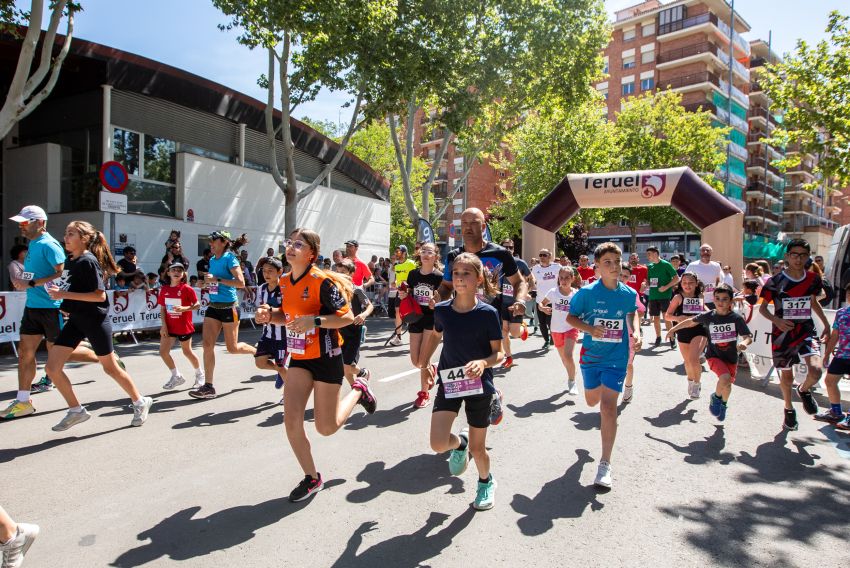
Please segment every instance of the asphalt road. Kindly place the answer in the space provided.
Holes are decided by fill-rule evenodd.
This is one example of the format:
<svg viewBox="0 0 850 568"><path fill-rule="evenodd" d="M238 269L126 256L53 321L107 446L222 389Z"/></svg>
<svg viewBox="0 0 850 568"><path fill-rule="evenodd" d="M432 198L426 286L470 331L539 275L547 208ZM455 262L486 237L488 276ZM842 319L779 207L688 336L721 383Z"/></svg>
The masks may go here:
<svg viewBox="0 0 850 568"><path fill-rule="evenodd" d="M411 403L418 388L418 375L410 372L406 346L384 349L378 330L388 331L387 320L370 323L371 333L363 355L377 385L379 411L369 417L358 407L348 424L332 437L322 438L308 425L315 457L328 487L309 502L291 505L286 497L302 476L286 442L271 374L256 371L250 357L219 354L216 400L196 401L180 392L161 392L167 377L153 341L118 348L142 391L157 400L148 422L141 428L129 428L131 415L122 392L95 366L76 366L68 372L94 419L61 434L50 431L64 411L58 392L35 395L37 415L0 424L0 502L18 520L38 523L42 530L24 565L33 567L164 566L179 562L186 566L406 567L423 565L449 567L508 566L811 566L816 563L845 564L850 558L850 437L807 418L799 404L800 431L788 433L781 430L782 404L776 384L764 390L743 371L734 389L726 422L720 426L706 408L715 380L706 372L702 400L688 401L679 353L666 347L644 351L636 359L635 402L622 406L613 464L614 488L602 494L592 487L599 455L598 414L587 408L582 397L565 395L565 374L554 351L539 352L540 336L514 342L516 367L496 377L507 398L506 418L488 436L493 473L499 483L494 510L476 513L471 507L477 477L473 463L462 477L449 476L446 455L433 455L427 443L431 409L414 410ZM14 397L14 360L0 359L0 401ZM252 342L258 334L243 328L242 338ZM184 372L189 365L175 353Z"/></svg>

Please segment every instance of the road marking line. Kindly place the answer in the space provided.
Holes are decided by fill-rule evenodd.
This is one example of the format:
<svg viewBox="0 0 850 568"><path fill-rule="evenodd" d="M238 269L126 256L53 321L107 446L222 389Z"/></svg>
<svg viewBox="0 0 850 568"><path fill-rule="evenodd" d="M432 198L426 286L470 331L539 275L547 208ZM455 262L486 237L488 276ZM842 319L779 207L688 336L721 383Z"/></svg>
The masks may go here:
<svg viewBox="0 0 850 568"><path fill-rule="evenodd" d="M382 383L394 381L405 377L419 372L419 369L411 369L411 370L389 376L379 380Z"/></svg>

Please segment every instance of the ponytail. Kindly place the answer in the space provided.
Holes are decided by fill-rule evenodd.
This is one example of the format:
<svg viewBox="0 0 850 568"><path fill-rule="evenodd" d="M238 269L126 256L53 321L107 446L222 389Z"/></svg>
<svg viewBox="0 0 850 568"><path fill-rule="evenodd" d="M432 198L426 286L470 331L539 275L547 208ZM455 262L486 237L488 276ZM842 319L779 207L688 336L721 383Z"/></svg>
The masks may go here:
<svg viewBox="0 0 850 568"><path fill-rule="evenodd" d="M88 250L94 255L104 272L104 275L108 277L119 273L120 269L116 263L112 255L108 244L103 233L95 229L93 225L85 221L72 221L70 224L78 231Z"/></svg>
<svg viewBox="0 0 850 568"><path fill-rule="evenodd" d="M323 270L324 275L327 277L340 292L346 300L346 302L350 303L353 297L354 289L350 275L340 273L329 270Z"/></svg>

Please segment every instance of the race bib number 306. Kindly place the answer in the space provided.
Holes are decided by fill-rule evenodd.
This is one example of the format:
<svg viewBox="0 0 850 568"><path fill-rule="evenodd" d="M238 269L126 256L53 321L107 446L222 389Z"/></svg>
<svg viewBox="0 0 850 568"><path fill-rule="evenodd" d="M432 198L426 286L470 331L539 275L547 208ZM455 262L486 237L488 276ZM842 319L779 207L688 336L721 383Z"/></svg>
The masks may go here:
<svg viewBox="0 0 850 568"><path fill-rule="evenodd" d="M445 398L458 398L475 395L483 394L483 385L480 377L472 377L465 374L464 367L457 367L455 368L439 370L439 376L442 382L445 396Z"/></svg>
<svg viewBox="0 0 850 568"><path fill-rule="evenodd" d="M710 338L713 343L724 343L737 341L737 331L734 323L726 323L724 324L712 324L709 326Z"/></svg>
<svg viewBox="0 0 850 568"><path fill-rule="evenodd" d="M598 342L609 342L614 343L622 341L624 329L624 320L618 319L595 318L593 323L594 327L602 326L605 330L602 338L593 337L593 341Z"/></svg>
<svg viewBox="0 0 850 568"><path fill-rule="evenodd" d="M794 320L805 320L811 318L811 297L798 297L796 298L783 298L782 303L782 315L783 319Z"/></svg>

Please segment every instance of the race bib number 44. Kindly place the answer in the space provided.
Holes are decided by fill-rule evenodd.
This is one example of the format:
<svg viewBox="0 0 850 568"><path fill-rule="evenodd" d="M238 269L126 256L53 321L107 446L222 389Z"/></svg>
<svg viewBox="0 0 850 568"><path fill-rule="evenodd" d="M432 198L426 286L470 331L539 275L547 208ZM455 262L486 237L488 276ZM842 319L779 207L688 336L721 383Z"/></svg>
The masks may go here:
<svg viewBox="0 0 850 568"><path fill-rule="evenodd" d="M683 298L683 314L698 314L704 311L703 307L702 298Z"/></svg>
<svg viewBox="0 0 850 568"><path fill-rule="evenodd" d="M811 318L811 297L798 297L796 298L783 298L782 303L782 315L783 319L794 320L805 320Z"/></svg>
<svg viewBox="0 0 850 568"><path fill-rule="evenodd" d="M724 324L711 324L709 327L711 341L715 343L724 343L737 341L737 331L734 323L726 323Z"/></svg>
<svg viewBox="0 0 850 568"><path fill-rule="evenodd" d="M594 337L592 341L599 342L609 342L613 343L622 341L624 329L624 320L618 319L595 318L593 323L594 327L602 327L605 329L603 337L599 338Z"/></svg>
<svg viewBox="0 0 850 568"><path fill-rule="evenodd" d="M439 376L443 385L445 398L458 398L475 395L483 394L483 385L480 377L473 377L466 375L464 367L457 367L455 368L439 370Z"/></svg>

